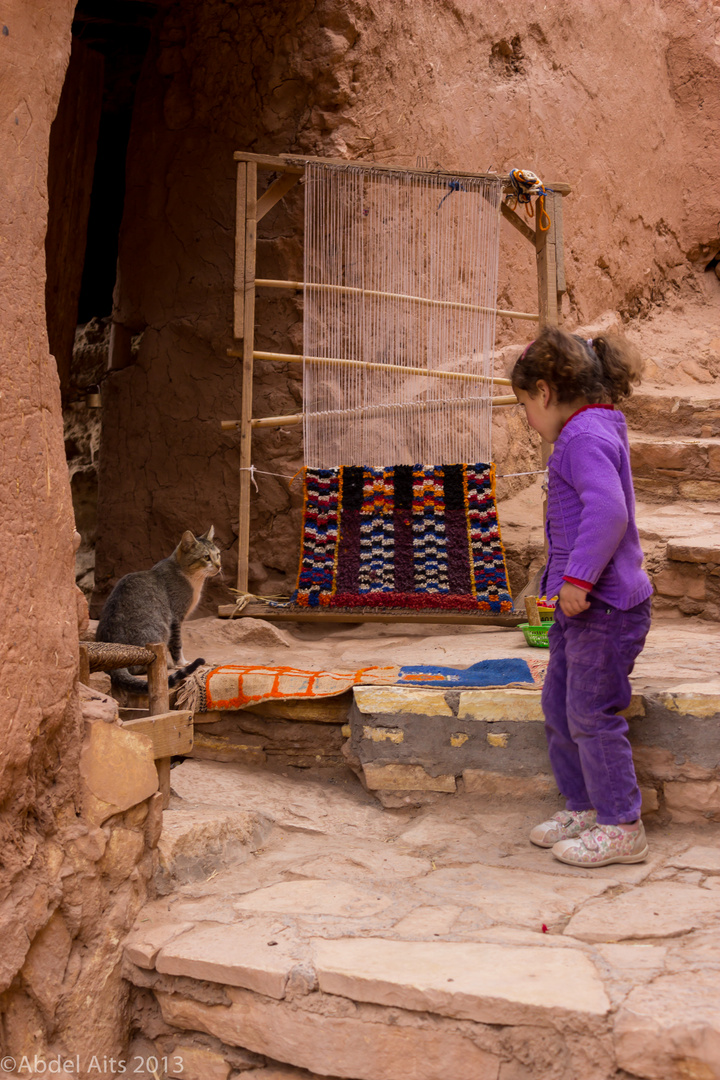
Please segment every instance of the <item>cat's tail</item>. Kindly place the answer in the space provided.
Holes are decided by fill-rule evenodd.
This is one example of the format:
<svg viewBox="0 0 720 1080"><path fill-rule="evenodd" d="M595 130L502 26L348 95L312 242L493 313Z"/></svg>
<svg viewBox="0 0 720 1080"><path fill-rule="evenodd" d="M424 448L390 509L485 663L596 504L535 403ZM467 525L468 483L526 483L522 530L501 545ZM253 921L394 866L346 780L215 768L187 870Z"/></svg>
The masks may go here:
<svg viewBox="0 0 720 1080"><path fill-rule="evenodd" d="M134 694L148 694L148 684L147 679L131 674L128 668L121 668L110 671L112 685ZM168 681L169 689L174 687L201 666L205 664L204 658L199 658L182 668L178 669L169 676Z"/></svg>
<svg viewBox="0 0 720 1080"><path fill-rule="evenodd" d="M170 688L175 686L190 675L200 667L206 664L204 658L199 658L182 668L178 669L169 677L168 684Z"/></svg>

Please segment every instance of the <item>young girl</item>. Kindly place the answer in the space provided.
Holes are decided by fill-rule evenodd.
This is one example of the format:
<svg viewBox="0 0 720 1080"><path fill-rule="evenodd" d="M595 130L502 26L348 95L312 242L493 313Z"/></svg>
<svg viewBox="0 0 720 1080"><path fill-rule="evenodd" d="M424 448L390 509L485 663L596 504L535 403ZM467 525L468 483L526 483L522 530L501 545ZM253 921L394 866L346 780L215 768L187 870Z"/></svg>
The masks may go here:
<svg viewBox="0 0 720 1080"><path fill-rule="evenodd" d="M625 419L613 404L630 395L640 376L641 360L629 344L601 336L587 341L549 326L523 351L512 372L512 385L531 426L555 446L549 462L547 521L548 559L542 583L546 596L560 595L555 621L549 630L550 658L542 699L550 761L567 809L531 830L530 840L541 847L552 847L553 855L567 864L590 867L643 861L649 852L640 815L641 798L622 712L632 699L629 677L649 630L652 586L642 567L643 556L634 517L634 497Z"/></svg>

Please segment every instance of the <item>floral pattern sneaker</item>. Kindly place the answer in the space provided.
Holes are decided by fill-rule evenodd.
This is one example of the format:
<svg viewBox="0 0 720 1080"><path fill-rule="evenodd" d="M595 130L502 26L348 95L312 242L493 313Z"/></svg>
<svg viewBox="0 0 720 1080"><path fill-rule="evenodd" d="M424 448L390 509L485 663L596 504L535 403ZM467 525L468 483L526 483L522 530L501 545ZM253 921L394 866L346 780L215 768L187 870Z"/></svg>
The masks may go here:
<svg viewBox="0 0 720 1080"><path fill-rule="evenodd" d="M580 834L578 838L562 840L554 845L552 851L553 856L562 862L571 865L585 867L600 867L615 863L630 864L644 861L648 854L648 847L642 821L637 830L629 831L618 826L597 824Z"/></svg>
<svg viewBox="0 0 720 1080"><path fill-rule="evenodd" d="M551 848L558 842L579 836L583 831L592 828L596 822L596 810L591 810L579 812L564 810L557 813L550 819L538 825L531 831L529 838L532 843L540 847Z"/></svg>

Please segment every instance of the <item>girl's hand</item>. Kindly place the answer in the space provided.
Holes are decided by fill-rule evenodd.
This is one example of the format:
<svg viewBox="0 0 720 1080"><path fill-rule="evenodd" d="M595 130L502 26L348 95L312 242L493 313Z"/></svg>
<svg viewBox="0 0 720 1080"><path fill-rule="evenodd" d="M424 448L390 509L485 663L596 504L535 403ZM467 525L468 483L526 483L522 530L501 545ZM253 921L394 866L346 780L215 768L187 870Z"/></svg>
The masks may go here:
<svg viewBox="0 0 720 1080"><path fill-rule="evenodd" d="M588 609L590 604L587 598L587 592L583 589L568 582L564 582L559 593L559 602L562 612L568 617L573 617Z"/></svg>

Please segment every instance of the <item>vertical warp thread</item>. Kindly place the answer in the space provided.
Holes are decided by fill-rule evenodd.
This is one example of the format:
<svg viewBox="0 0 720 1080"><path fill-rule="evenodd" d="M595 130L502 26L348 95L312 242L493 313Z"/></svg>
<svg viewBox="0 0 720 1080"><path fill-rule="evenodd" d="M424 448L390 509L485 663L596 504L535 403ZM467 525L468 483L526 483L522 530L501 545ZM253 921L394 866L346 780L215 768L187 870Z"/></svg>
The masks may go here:
<svg viewBox="0 0 720 1080"><path fill-rule="evenodd" d="M491 376L495 334L501 180L465 179L449 183L445 177L310 163L306 166L303 355L347 358L383 365L378 371L350 365L303 364L305 463L310 467L432 463L439 465L490 460L492 383L435 378L390 370L386 364ZM405 296L491 308L487 313L415 302ZM422 402L432 403L425 409L407 407ZM366 412L371 406L392 406ZM389 295L370 296L365 290ZM343 288L361 290L343 294Z"/></svg>

